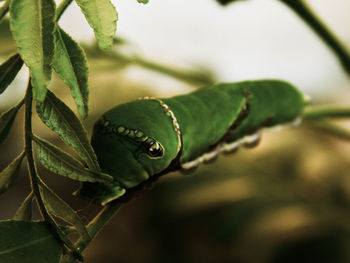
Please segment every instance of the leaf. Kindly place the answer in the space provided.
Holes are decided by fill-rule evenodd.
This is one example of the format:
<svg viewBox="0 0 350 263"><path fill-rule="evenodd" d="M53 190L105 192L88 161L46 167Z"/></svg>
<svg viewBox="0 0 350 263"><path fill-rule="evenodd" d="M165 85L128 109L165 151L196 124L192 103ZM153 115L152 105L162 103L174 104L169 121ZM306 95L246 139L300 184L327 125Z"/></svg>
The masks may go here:
<svg viewBox="0 0 350 263"><path fill-rule="evenodd" d="M5 57L12 53L17 52L16 46L11 33L10 29L9 20L7 16L5 16L0 22L0 37L1 41L0 50L0 55L1 57Z"/></svg>
<svg viewBox="0 0 350 263"><path fill-rule="evenodd" d="M59 262L63 247L50 232L45 222L22 221L10 220L0 221L0 231L1 235L0 242L0 262L7 263L57 263Z"/></svg>
<svg viewBox="0 0 350 263"><path fill-rule="evenodd" d="M23 64L23 62L19 55L20 54L16 54L12 56L9 59L1 65L0 66L0 94L2 94L8 86L14 79L21 68Z"/></svg>
<svg viewBox="0 0 350 263"><path fill-rule="evenodd" d="M38 138L34 138L34 140L37 144L38 157L40 161L45 167L53 172L71 179L84 182L102 182L106 183L110 182L114 179L107 174L95 172L87 169L77 160L67 153L61 150L55 146L45 141Z"/></svg>
<svg viewBox="0 0 350 263"><path fill-rule="evenodd" d="M89 24L93 29L100 48L103 49L107 49L111 47L113 43L113 39L115 35L116 27L116 22L118 19L118 15L116 10L112 3L108 0L76 0L76 2L80 7L82 12L87 20Z"/></svg>
<svg viewBox="0 0 350 263"><path fill-rule="evenodd" d="M55 33L55 52L53 60L53 67L58 74L61 79L69 86L73 97L78 107L79 113L84 120L87 116L88 112L88 99L89 95L88 78L88 69L86 57L84 52L82 48L66 33L61 29L58 26Z"/></svg>
<svg viewBox="0 0 350 263"><path fill-rule="evenodd" d="M147 4L149 1L150 0L136 0L140 3Z"/></svg>
<svg viewBox="0 0 350 263"><path fill-rule="evenodd" d="M19 220L30 221L32 217L32 202L34 195L32 191L25 199L22 203L21 205L16 212L13 218L15 220Z"/></svg>
<svg viewBox="0 0 350 263"><path fill-rule="evenodd" d="M19 108L19 105L15 106L6 112L5 112L0 115L0 144L2 144L7 137L13 124L16 117L18 111L20 107Z"/></svg>
<svg viewBox="0 0 350 263"><path fill-rule="evenodd" d="M40 102L44 100L46 93L46 88L51 78L51 67L54 51L54 35L53 35L55 27L55 4L54 0L15 0L10 2L10 28L11 30L20 54L24 62L28 67L30 71L33 88L34 98Z"/></svg>
<svg viewBox="0 0 350 263"><path fill-rule="evenodd" d="M79 215L64 201L58 196L49 188L45 185L41 183L41 190L43 194L45 206L49 209L50 213L57 217L58 217L70 224L74 225L76 229L85 240L91 240L91 238L87 231L87 230Z"/></svg>
<svg viewBox="0 0 350 263"><path fill-rule="evenodd" d="M21 163L25 155L23 151L19 156L2 171L0 173L0 194L1 194L7 191L13 183L17 177L19 173L19 168L20 170Z"/></svg>
<svg viewBox="0 0 350 263"><path fill-rule="evenodd" d="M79 120L71 110L68 106L67 106L52 93L48 90L47 96L44 102L37 104L37 111L39 116L42 120L48 127L59 135L63 141L75 149L76 152L80 155L83 160L87 162L88 167L96 171L100 171L99 165L95 154L89 142L86 131Z"/></svg>

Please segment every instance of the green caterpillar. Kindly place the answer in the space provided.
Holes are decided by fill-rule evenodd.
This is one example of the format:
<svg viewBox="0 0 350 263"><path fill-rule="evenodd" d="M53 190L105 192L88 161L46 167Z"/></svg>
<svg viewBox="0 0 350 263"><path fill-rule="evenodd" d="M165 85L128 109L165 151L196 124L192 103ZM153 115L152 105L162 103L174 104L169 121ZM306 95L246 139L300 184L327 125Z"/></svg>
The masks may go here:
<svg viewBox="0 0 350 263"><path fill-rule="evenodd" d="M303 109L307 101L303 93L290 84L280 80L258 80L224 84L220 84L198 90L188 94L162 99L148 97L116 106L104 114L95 124L91 142L103 171L113 176L115 181L109 185L98 183L84 183L78 191L79 195L96 201L105 204L123 195L127 189L134 187L154 176L158 176L175 170L191 170L201 163L212 160L221 152L228 152L233 151L242 144L249 146L254 144L259 138L262 130L295 123L299 120Z"/></svg>

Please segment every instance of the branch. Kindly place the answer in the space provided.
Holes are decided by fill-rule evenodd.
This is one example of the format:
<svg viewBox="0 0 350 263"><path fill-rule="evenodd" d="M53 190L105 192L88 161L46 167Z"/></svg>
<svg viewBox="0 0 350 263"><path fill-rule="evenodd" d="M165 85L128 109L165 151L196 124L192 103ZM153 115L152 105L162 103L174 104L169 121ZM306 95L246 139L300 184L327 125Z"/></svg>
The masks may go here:
<svg viewBox="0 0 350 263"><path fill-rule="evenodd" d="M335 36L318 18L304 3L302 0L279 0L288 6L301 18L305 21L324 42L334 51L348 75L350 75L350 56L343 45L341 43Z"/></svg>
<svg viewBox="0 0 350 263"><path fill-rule="evenodd" d="M9 10L10 1L12 0L6 0L0 8L0 21L2 20L5 15L6 15Z"/></svg>
<svg viewBox="0 0 350 263"><path fill-rule="evenodd" d="M313 128L321 131L333 136L337 137L341 139L348 140L349 142L350 138L350 130L349 130L345 128L340 125L332 123L328 121L309 121L308 124Z"/></svg>
<svg viewBox="0 0 350 263"><path fill-rule="evenodd" d="M124 204L133 199L135 195L137 195L153 183L158 180L162 173L153 176L146 181L137 186L133 188L128 190L125 195L118 199L112 202L105 206L93 220L91 220L87 227L91 240L87 241L87 242L81 238L77 241L75 245L79 252L84 252L83 251L95 237L103 227L116 213ZM62 259L61 263L72 263L76 261L72 253L67 253Z"/></svg>
<svg viewBox="0 0 350 263"><path fill-rule="evenodd" d="M344 108L339 107L335 107L333 108L329 106L312 106L314 107L309 107L304 111L303 118L305 120L318 120L326 118L350 118L350 108L342 107Z"/></svg>
<svg viewBox="0 0 350 263"><path fill-rule="evenodd" d="M79 239L75 245L78 251L82 252L96 236L102 228L116 213L119 209L125 202L124 200L117 200L104 207L96 217L88 224L87 229L91 238L92 239L87 242L81 238ZM71 253L67 253L62 259L61 263L72 263L76 261L75 256Z"/></svg>
<svg viewBox="0 0 350 263"><path fill-rule="evenodd" d="M94 46L83 45L84 49L90 57L96 57L100 56L109 60L122 62L126 64L139 66L155 72L157 72L188 83L207 86L215 83L215 77L213 73L209 71L204 70L186 69L182 69L169 66L158 63L157 62L149 61L136 54L129 55L125 55L119 52L114 50L106 52L107 51L101 51Z"/></svg>
<svg viewBox="0 0 350 263"><path fill-rule="evenodd" d="M58 20L60 19L62 15L70 4L71 4L72 0L63 0L57 8L56 11L56 21L60 21Z"/></svg>
<svg viewBox="0 0 350 263"><path fill-rule="evenodd" d="M178 69L171 67L163 65L150 61L148 61L144 59L139 56L135 56L132 58L130 58L130 62L140 66L159 73L167 75L171 77L175 78L191 83L197 83L201 85L210 85L214 83L214 77L209 73L211 72L205 72L201 71Z"/></svg>

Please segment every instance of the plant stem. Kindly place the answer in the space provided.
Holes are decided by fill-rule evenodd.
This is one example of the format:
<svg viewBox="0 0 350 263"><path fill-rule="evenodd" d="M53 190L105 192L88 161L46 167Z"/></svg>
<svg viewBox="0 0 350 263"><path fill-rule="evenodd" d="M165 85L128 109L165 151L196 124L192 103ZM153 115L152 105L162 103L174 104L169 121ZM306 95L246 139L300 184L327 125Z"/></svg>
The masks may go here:
<svg viewBox="0 0 350 263"><path fill-rule="evenodd" d="M18 102L16 106L18 109L22 107L26 100L25 96L23 99L22 97L22 100Z"/></svg>
<svg viewBox="0 0 350 263"><path fill-rule="evenodd" d="M130 61L135 64L156 72L171 76L171 77L183 80L184 81L192 83L197 83L203 85L210 85L214 83L213 76L211 76L208 72L204 72L189 70L183 70L167 67L163 65L149 61L146 60L138 56L134 56Z"/></svg>
<svg viewBox="0 0 350 263"><path fill-rule="evenodd" d="M93 220L91 220L87 227L88 232L91 238L92 239L87 242L81 238L77 241L76 246L80 253L81 252L89 245L89 244L95 237L102 228L116 213L119 209L126 201L124 199L122 200L117 200L111 203L102 209L99 213ZM75 258L74 257L70 252L63 257L61 263L70 263L75 262Z"/></svg>
<svg viewBox="0 0 350 263"><path fill-rule="evenodd" d="M147 69L156 72L161 73L176 79L193 84L201 85L205 85L205 86L213 84L215 81L215 77L213 73L208 71L200 70L188 70L171 67L155 62L147 60L138 55L135 54L127 56L115 50L107 52L103 52L96 48L91 46L83 45L84 49L90 57L102 57L107 59L125 63L129 65L136 65Z"/></svg>
<svg viewBox="0 0 350 263"><path fill-rule="evenodd" d="M340 42L334 35L317 17L303 1L304 0L279 0L284 3L288 6L301 18L305 21L324 42L334 51L348 75L350 75L350 55L344 47Z"/></svg>
<svg viewBox="0 0 350 263"><path fill-rule="evenodd" d="M116 213L124 203L124 202L120 200L116 200L116 201L104 207L94 219L90 221L87 227L88 232L92 240L97 234L98 234L101 229ZM78 240L77 245L78 249L83 250L87 247L88 243L83 240Z"/></svg>
<svg viewBox="0 0 350 263"><path fill-rule="evenodd" d="M306 120L318 120L326 118L350 118L350 108L346 108L334 107L334 108L327 106L316 106L312 107L307 107L303 115L303 119Z"/></svg>
<svg viewBox="0 0 350 263"><path fill-rule="evenodd" d="M307 123L313 128L321 131L333 136L337 137L341 139L350 140L350 130L345 128L340 125L332 123L328 121L308 121Z"/></svg>
<svg viewBox="0 0 350 263"><path fill-rule="evenodd" d="M32 142L32 108L33 96L32 92L31 79L29 78L27 89L25 97L25 123L24 127L25 147L25 151L27 158L28 170L30 178L31 184L32 189L34 193L41 213L55 237L65 244L72 250L74 255L82 261L83 259L80 253L76 249L72 243L61 231L59 227L53 219L48 212L46 208L40 192L39 185L39 178L36 169L33 155Z"/></svg>
<svg viewBox="0 0 350 263"><path fill-rule="evenodd" d="M10 1L12 0L5 0L5 2L3 4L0 8L0 21L2 20L5 15L6 15L9 10Z"/></svg>
<svg viewBox="0 0 350 263"><path fill-rule="evenodd" d="M60 18L67 8L71 3L74 0L62 0L62 1L57 8L56 13L56 21L59 21Z"/></svg>

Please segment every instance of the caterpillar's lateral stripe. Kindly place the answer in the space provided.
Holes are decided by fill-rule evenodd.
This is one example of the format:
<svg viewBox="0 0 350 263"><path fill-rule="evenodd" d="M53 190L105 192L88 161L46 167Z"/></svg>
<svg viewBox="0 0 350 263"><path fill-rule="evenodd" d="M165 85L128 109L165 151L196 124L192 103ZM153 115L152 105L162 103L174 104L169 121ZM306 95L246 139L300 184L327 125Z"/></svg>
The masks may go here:
<svg viewBox="0 0 350 263"><path fill-rule="evenodd" d="M95 126L91 142L98 158L99 163L104 172L113 176L114 180L112 185L85 183L79 191L80 195L93 199L104 204L121 196L126 189L134 187L147 180L152 176L158 176L174 170L192 169L201 163L213 160L220 152L231 152L241 145L253 145L259 138L263 131L289 126L299 121L303 109L307 101L303 93L290 84L280 80L261 80L222 84L200 89L188 94L162 99L150 97L119 105L105 113Z"/></svg>
<svg viewBox="0 0 350 263"><path fill-rule="evenodd" d="M241 145L245 145L249 147L253 145L255 146L257 142L261 139L262 133L269 131L278 131L285 127L293 127L297 126L301 123L302 119L301 117L297 117L296 119L291 122L281 125L277 125L272 127L259 129L256 133L249 135L245 136L242 138L229 144L223 143L218 144L215 149L200 156L194 160L180 165L184 171L189 170L196 168L199 164L209 162L216 158L220 153L231 153L237 150Z"/></svg>

